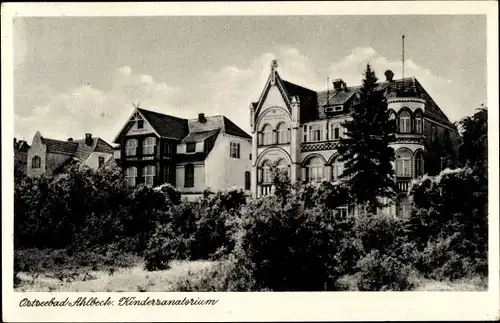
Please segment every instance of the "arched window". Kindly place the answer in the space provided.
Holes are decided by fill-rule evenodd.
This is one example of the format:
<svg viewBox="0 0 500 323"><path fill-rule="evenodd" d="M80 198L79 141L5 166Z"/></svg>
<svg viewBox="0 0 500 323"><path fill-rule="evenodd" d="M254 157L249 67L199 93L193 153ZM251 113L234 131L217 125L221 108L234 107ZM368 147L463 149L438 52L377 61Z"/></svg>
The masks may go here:
<svg viewBox="0 0 500 323"><path fill-rule="evenodd" d="M266 124L262 129L261 141L261 145L271 145L272 143L272 136L273 132L272 131L272 127L268 124Z"/></svg>
<svg viewBox="0 0 500 323"><path fill-rule="evenodd" d="M332 165L332 179L335 181L340 180L340 176L341 176L344 170L344 163L339 160L337 157Z"/></svg>
<svg viewBox="0 0 500 323"><path fill-rule="evenodd" d="M421 113L417 113L415 116L415 133L420 134L424 133L423 132L423 119Z"/></svg>
<svg viewBox="0 0 500 323"><path fill-rule="evenodd" d="M154 154L154 152L156 144L156 138L154 137L149 137L145 139L143 143L143 154L148 155Z"/></svg>
<svg viewBox="0 0 500 323"><path fill-rule="evenodd" d="M126 169L126 175L127 185L130 187L134 187L136 186L137 168L135 167L130 167Z"/></svg>
<svg viewBox="0 0 500 323"><path fill-rule="evenodd" d="M32 167L33 169L37 169L41 167L41 158L38 156L34 156L32 159Z"/></svg>
<svg viewBox="0 0 500 323"><path fill-rule="evenodd" d="M412 172L411 171L411 163L412 155L410 151L406 149L400 149L396 154L396 176L401 177L411 177Z"/></svg>
<svg viewBox="0 0 500 323"><path fill-rule="evenodd" d="M284 158L282 158L277 162L276 166L279 171L285 174L287 174L287 176L290 176L290 168L288 164Z"/></svg>
<svg viewBox="0 0 500 323"><path fill-rule="evenodd" d="M184 187L194 187L194 165L192 164L189 164L185 165Z"/></svg>
<svg viewBox="0 0 500 323"><path fill-rule="evenodd" d="M309 161L306 166L306 180L309 182L319 182L324 180L324 164L323 160L319 157L314 157L309 160Z"/></svg>
<svg viewBox="0 0 500 323"><path fill-rule="evenodd" d="M285 144L290 142L290 131L286 124L283 122L277 126L277 130L278 140L277 139L278 144Z"/></svg>
<svg viewBox="0 0 500 323"><path fill-rule="evenodd" d="M340 122L334 122L330 124L330 131L329 136L331 140L337 140L341 138L343 136L341 124Z"/></svg>
<svg viewBox="0 0 500 323"><path fill-rule="evenodd" d="M420 150L415 153L415 177L418 177L423 175L424 173L424 161L422 151L421 152Z"/></svg>
<svg viewBox="0 0 500 323"><path fill-rule="evenodd" d="M154 185L155 170L155 166L153 165L148 165L143 168L143 172L144 182L146 186L150 186L150 187Z"/></svg>
<svg viewBox="0 0 500 323"><path fill-rule="evenodd" d="M407 111L403 111L400 115L400 132L403 133L407 133L411 132L411 117L409 112Z"/></svg>
<svg viewBox="0 0 500 323"><path fill-rule="evenodd" d="M261 168L262 174L262 181L265 183L270 183L273 181L271 169L272 169L272 167L271 163L267 160L264 162L263 163Z"/></svg>
<svg viewBox="0 0 500 323"><path fill-rule="evenodd" d="M323 136L323 125L319 124L314 124L316 125L311 125L309 128L309 141L313 142L316 141L321 141Z"/></svg>
<svg viewBox="0 0 500 323"><path fill-rule="evenodd" d="M138 142L136 139L128 139L126 143L126 156L135 156L137 152Z"/></svg>

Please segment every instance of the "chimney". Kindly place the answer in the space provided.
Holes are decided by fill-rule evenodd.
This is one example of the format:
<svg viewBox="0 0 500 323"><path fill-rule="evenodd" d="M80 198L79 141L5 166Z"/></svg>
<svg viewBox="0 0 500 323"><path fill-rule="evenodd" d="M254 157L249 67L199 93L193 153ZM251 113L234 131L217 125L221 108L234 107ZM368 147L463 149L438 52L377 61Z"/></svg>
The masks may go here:
<svg viewBox="0 0 500 323"><path fill-rule="evenodd" d="M72 142L73 141L73 137L72 139L71 137L67 139L68 142Z"/></svg>
<svg viewBox="0 0 500 323"><path fill-rule="evenodd" d="M391 82L393 81L394 74L391 70L387 70L387 72L386 70L384 74L386 77L386 81Z"/></svg>
<svg viewBox="0 0 500 323"><path fill-rule="evenodd" d="M335 91L341 91L345 85L344 81L341 79L337 79L333 80L333 86Z"/></svg>
<svg viewBox="0 0 500 323"><path fill-rule="evenodd" d="M89 146L91 146L93 141L92 138L92 134L90 133L86 133L85 136L85 144Z"/></svg>
<svg viewBox="0 0 500 323"><path fill-rule="evenodd" d="M198 116L198 121L201 123L205 123L207 121L205 117L204 113L199 113Z"/></svg>

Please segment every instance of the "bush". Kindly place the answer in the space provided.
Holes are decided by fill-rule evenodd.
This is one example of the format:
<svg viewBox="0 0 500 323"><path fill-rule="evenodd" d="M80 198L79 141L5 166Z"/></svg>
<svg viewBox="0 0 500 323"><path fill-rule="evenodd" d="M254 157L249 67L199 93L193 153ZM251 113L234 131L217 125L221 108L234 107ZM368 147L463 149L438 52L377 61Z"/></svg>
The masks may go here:
<svg viewBox="0 0 500 323"><path fill-rule="evenodd" d="M409 266L402 263L396 258L388 255L383 254L378 250L374 249L359 261L357 265L359 269L357 286L360 291L403 291L412 289L414 286L410 278L411 271Z"/></svg>
<svg viewBox="0 0 500 323"><path fill-rule="evenodd" d="M336 257L339 246L337 239L341 227L333 216L334 211L323 208L305 208L303 203L294 195L290 195L285 202L279 196L271 196L257 200L252 200L242 210L242 216L234 235L235 246L229 258L230 264L228 276L233 279L233 289L240 290L306 291L329 290L334 290L338 289L337 280L341 275Z"/></svg>
<svg viewBox="0 0 500 323"><path fill-rule="evenodd" d="M416 261L417 268L430 278L444 279L446 277L454 279L479 274L487 277L487 241L488 235L487 206L488 202L487 189L482 178L469 168L464 168L451 171L446 169L437 177L425 177L413 184L410 191L413 201L411 216L405 225L409 241L414 242L417 250L421 253Z"/></svg>

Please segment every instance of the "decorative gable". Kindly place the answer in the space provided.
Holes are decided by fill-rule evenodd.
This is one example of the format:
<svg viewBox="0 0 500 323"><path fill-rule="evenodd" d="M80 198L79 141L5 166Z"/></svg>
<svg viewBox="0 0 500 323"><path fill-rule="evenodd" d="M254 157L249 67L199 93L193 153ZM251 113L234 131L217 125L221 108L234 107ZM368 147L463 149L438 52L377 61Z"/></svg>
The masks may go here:
<svg viewBox="0 0 500 323"><path fill-rule="evenodd" d="M138 111L135 111L135 112L130 119L129 122L131 126L130 127L126 133L126 136L130 136L144 134L154 133L156 132L149 122L145 119L143 115Z"/></svg>

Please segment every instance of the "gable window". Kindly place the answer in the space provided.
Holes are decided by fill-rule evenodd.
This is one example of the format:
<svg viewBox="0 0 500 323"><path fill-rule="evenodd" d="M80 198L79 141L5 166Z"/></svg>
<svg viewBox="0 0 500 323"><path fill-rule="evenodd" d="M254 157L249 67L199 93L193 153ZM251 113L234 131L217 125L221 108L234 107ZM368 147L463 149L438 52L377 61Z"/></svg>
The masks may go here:
<svg viewBox="0 0 500 323"><path fill-rule="evenodd" d="M396 153L396 176L401 177L411 177L411 163L412 155L410 151L406 149L402 150L401 150Z"/></svg>
<svg viewBox="0 0 500 323"><path fill-rule="evenodd" d="M194 187L194 165L192 164L188 164L186 165L185 166L184 187Z"/></svg>
<svg viewBox="0 0 500 323"><path fill-rule="evenodd" d="M150 187L154 185L155 170L155 166L153 165L148 165L144 167L143 171L144 183L146 186L150 186Z"/></svg>
<svg viewBox="0 0 500 323"><path fill-rule="evenodd" d="M104 165L105 159L104 157L98 157L98 168L100 168Z"/></svg>
<svg viewBox="0 0 500 323"><path fill-rule="evenodd" d="M423 120L421 115L419 114L418 113L415 117L415 132L418 134L422 134L423 130Z"/></svg>
<svg viewBox="0 0 500 323"><path fill-rule="evenodd" d="M248 171L246 171L245 174L245 190L250 190L251 186L251 173Z"/></svg>
<svg viewBox="0 0 500 323"><path fill-rule="evenodd" d="M32 167L33 169L37 169L41 167L41 158L38 156L34 156L32 159Z"/></svg>
<svg viewBox="0 0 500 323"><path fill-rule="evenodd" d="M342 174L344 170L344 164L337 158L332 165L332 179L336 181L339 180L340 180Z"/></svg>
<svg viewBox="0 0 500 323"><path fill-rule="evenodd" d="M172 165L165 165L164 170L164 182L166 183L173 184L174 182L174 166Z"/></svg>
<svg viewBox="0 0 500 323"><path fill-rule="evenodd" d="M143 143L143 154L145 155L149 155L154 154L154 152L156 144L156 138L154 137L149 137L145 139Z"/></svg>
<svg viewBox="0 0 500 323"><path fill-rule="evenodd" d="M411 132L411 117L409 112L407 111L403 111L400 115L400 132L403 133L407 133Z"/></svg>
<svg viewBox="0 0 500 323"><path fill-rule="evenodd" d="M290 142L290 129L286 126L287 125L283 122L279 124L277 128L278 140L278 144L285 144Z"/></svg>
<svg viewBox="0 0 500 323"><path fill-rule="evenodd" d="M230 142L230 156L231 158L235 158L239 159L240 157L240 143Z"/></svg>
<svg viewBox="0 0 500 323"><path fill-rule="evenodd" d="M195 152L196 148L196 143L187 143L186 146L186 151L187 153L191 153Z"/></svg>
<svg viewBox="0 0 500 323"><path fill-rule="evenodd" d="M261 145L271 145L272 143L272 129L271 125L267 124L262 128L261 141Z"/></svg>
<svg viewBox="0 0 500 323"><path fill-rule="evenodd" d="M126 156L136 156L138 144L138 141L135 139L128 139L126 143Z"/></svg>
<svg viewBox="0 0 500 323"><path fill-rule="evenodd" d="M321 125L312 125L311 127L310 125L309 136L309 140L312 141L318 141L322 140L322 134L323 130Z"/></svg>
<svg viewBox="0 0 500 323"><path fill-rule="evenodd" d="M137 168L135 167L130 167L126 169L126 175L127 185L130 187L134 187L136 186Z"/></svg>
<svg viewBox="0 0 500 323"><path fill-rule="evenodd" d="M144 120L138 120L137 123L137 128L139 129L143 129L144 127Z"/></svg>
<svg viewBox="0 0 500 323"><path fill-rule="evenodd" d="M306 180L309 182L319 182L324 180L324 163L320 157L313 157L313 158L309 160L308 164L306 166Z"/></svg>

